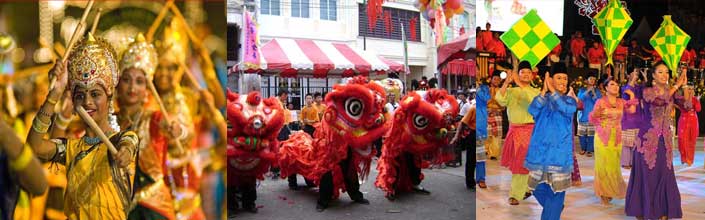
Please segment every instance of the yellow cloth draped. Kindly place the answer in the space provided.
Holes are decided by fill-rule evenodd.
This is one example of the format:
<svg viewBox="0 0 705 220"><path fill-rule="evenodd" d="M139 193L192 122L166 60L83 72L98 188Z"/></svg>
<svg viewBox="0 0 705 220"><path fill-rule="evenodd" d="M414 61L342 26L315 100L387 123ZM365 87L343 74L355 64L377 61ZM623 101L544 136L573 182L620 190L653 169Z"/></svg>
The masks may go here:
<svg viewBox="0 0 705 220"><path fill-rule="evenodd" d="M620 157L621 159L622 146L621 142L616 142L616 129L612 128L610 132L609 139L605 145L604 141L597 135L595 135L595 179L594 186L596 195L621 199L625 197L626 185L621 172Z"/></svg>
<svg viewBox="0 0 705 220"><path fill-rule="evenodd" d="M528 86L524 87L519 87L507 88L505 94L503 95L498 91L495 95L494 99L499 105L507 107L508 120L512 124L523 124L534 123L533 117L528 111L529 106L535 97L541 93L539 89Z"/></svg>
<svg viewBox="0 0 705 220"><path fill-rule="evenodd" d="M70 220L83 219L101 219L106 220L110 219L121 220L126 219L126 207L122 204L130 198L123 196L113 179L112 169L109 163L108 147L104 143L100 143L95 149L80 160L75 161L76 156L81 152L88 150L91 146L87 144L81 139L69 139L66 145L66 163L69 168L67 175L68 181L65 196L65 211L66 215ZM127 131L123 134L123 138L132 135L136 140L136 133ZM134 171L135 167L134 160L127 169ZM130 179L130 184L134 181Z"/></svg>

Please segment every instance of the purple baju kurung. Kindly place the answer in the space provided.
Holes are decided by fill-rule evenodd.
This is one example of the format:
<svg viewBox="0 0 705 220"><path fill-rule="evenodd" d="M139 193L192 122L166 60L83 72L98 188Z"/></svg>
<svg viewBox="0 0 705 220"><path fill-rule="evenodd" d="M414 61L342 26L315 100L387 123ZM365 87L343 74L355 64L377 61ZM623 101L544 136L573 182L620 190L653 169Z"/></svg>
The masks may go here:
<svg viewBox="0 0 705 220"><path fill-rule="evenodd" d="M664 215L669 218L682 218L681 200L673 168L673 162L672 120L670 114L676 103L680 104L682 100L669 96L666 91L663 95L656 95L656 88L646 88L643 92L643 98L641 102L643 109L643 122L640 127L636 147L633 158L633 164L627 190L625 212L627 216L642 216L646 219L657 219Z"/></svg>

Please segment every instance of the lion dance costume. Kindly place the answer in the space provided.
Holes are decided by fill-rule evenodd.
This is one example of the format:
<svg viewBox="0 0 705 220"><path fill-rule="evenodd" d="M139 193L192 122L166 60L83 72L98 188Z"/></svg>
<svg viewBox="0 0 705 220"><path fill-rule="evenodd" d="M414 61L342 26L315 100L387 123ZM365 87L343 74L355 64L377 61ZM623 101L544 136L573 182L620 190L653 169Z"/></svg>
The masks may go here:
<svg viewBox="0 0 705 220"><path fill-rule="evenodd" d="M228 192L238 191L242 193L242 205L244 209L256 211L255 203L256 197L256 179L263 180L263 176L269 169L270 165L275 162L278 143L276 138L279 132L284 125L284 112L279 101L275 98L262 99L259 92L251 92L246 97L236 93L228 92L227 116L228 120L228 135L227 148L228 170L227 176ZM237 201L233 201L233 205L237 207ZM234 195L227 198L235 199Z"/></svg>
<svg viewBox="0 0 705 220"><path fill-rule="evenodd" d="M369 81L364 77L354 77L346 83L335 85L332 91L325 96L326 109L321 123L315 124L316 130L313 137L303 132L297 132L292 135L289 140L283 142L280 151L280 160L281 176L285 177L294 174L299 174L319 185L320 197L318 203L319 211L326 208L330 200L339 196L340 190L346 191L355 202L362 203L368 203L363 197L359 190L359 176L363 179L369 174L371 160L375 153L372 143L383 135L386 130L385 123L385 118L383 114L386 95L384 89L376 83Z"/></svg>
<svg viewBox="0 0 705 220"><path fill-rule="evenodd" d="M419 169L428 167L432 164L440 164L449 161L452 155L443 155L441 148L448 144L447 134L453 127L453 118L458 112L458 104L454 97L443 90L431 89L427 91L414 91L401 99L400 106L394 113L394 119L390 122L391 128L385 140L381 156L377 168L379 172L375 184L379 188L385 192L385 196L392 199L396 193L401 192L411 191L413 186L418 186L424 177ZM423 158L434 158L429 161ZM433 157L423 157L429 154Z"/></svg>

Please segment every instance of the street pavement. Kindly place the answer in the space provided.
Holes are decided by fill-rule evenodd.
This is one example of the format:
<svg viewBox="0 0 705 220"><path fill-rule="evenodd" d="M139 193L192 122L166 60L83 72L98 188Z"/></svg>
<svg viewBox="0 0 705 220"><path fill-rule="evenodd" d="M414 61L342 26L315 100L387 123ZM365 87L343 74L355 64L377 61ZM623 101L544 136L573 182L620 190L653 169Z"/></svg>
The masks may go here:
<svg viewBox="0 0 705 220"><path fill-rule="evenodd" d="M240 211L236 214L230 213L229 219L247 220L252 219L281 220L382 220L425 220L429 219L438 220L464 220L475 219L475 193L465 188L464 175L464 166L456 168L428 169L423 170L425 177L421 185L432 193L428 195L412 193L398 195L395 201L391 202L385 198L382 191L374 187L374 181L377 175L376 169L376 161L373 161L371 172L368 179L361 186L364 197L370 201L370 205L354 204L347 194L343 193L340 198L331 202L330 207L323 212L317 212L315 208L318 195L318 188L310 188L299 191L289 190L287 179L279 179L273 180L269 178L259 182L257 205L259 209L257 214ZM299 185L306 185L302 177L298 175Z"/></svg>

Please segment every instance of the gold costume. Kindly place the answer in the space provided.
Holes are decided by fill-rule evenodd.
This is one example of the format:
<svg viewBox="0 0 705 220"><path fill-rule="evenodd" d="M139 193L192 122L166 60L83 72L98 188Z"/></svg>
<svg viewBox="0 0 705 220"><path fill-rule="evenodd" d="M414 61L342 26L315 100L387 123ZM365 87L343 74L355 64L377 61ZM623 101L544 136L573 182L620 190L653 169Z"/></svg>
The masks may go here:
<svg viewBox="0 0 705 220"><path fill-rule="evenodd" d="M103 143L91 146L82 139L59 139L58 148L65 148L65 153L56 155L53 161L58 162L67 166L67 177L68 181L64 200L65 208L65 213L69 219L114 219L119 220L126 219L126 213L130 205L131 185L132 177L123 170L134 170L134 162L124 169L118 168L108 154L108 147ZM123 133L118 143L126 141L137 141L137 136L133 131ZM110 135L111 141L115 137L117 133Z"/></svg>
<svg viewBox="0 0 705 220"><path fill-rule="evenodd" d="M139 216L145 219L149 219L145 212L154 212L166 219L175 219L173 199L170 191L164 180L164 171L166 164L167 139L160 133L159 124L166 123L160 113L156 113L149 109L147 105L144 105L139 112L128 115L125 110L118 113L118 120L122 127L136 132L140 139L138 146L139 151L138 170L136 177L136 190L134 199L138 204L137 210L130 214ZM153 45L146 42L142 34L139 34L122 55L120 66L121 72L123 72L130 68L136 68L142 71L148 80L152 80L158 60L156 51ZM155 213L150 213L151 217ZM145 92L149 93L149 89Z"/></svg>
<svg viewBox="0 0 705 220"><path fill-rule="evenodd" d="M85 136L80 139L52 139L58 149L51 161L65 165L67 170L67 185L64 200L64 212L69 219L125 219L131 206L132 185L134 178L136 149L127 149L131 154L132 161L124 168L120 168L109 153L107 145L95 138ZM77 87L89 88L95 85L102 86L108 97L112 97L119 74L116 59L116 55L111 46L101 39L96 39L90 34L85 38L77 43L68 60L68 82L69 88L73 93ZM114 146L118 148L137 145L139 139L135 133L131 131L121 132L114 115L109 115L107 120L111 123L112 131L105 131Z"/></svg>

